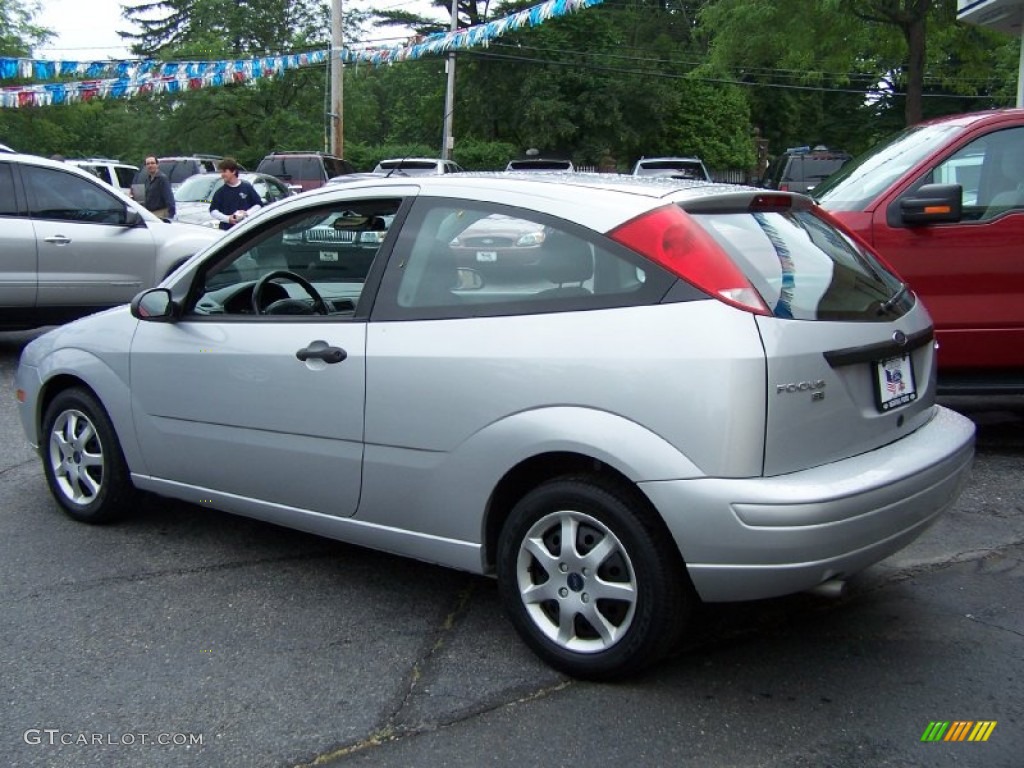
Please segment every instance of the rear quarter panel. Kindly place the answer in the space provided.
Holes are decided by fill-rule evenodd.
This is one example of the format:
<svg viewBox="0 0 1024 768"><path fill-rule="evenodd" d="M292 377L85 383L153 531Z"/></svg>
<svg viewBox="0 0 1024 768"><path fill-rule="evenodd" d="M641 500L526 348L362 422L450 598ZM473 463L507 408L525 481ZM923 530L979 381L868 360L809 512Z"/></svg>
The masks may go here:
<svg viewBox="0 0 1024 768"><path fill-rule="evenodd" d="M521 460L553 450L571 451L602 460L635 481L707 476L757 476L762 470L765 423L765 357L753 316L712 300L676 304L512 317L371 323L368 328L365 476L359 515L390 525L422 527L443 536L478 527L489 495L500 478ZM423 519L411 523L405 516L412 510Z"/></svg>

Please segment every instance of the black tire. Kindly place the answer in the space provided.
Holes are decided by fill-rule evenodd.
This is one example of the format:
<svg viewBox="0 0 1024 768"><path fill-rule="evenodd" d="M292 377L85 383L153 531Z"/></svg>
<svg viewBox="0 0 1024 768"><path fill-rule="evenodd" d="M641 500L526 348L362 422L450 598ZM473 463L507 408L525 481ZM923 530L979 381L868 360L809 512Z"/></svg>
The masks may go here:
<svg viewBox="0 0 1024 768"><path fill-rule="evenodd" d="M63 510L75 520L95 524L111 522L121 518L133 509L137 496L114 428L104 408L90 392L78 387L60 392L49 405L43 417L41 441L45 475L52 494Z"/></svg>
<svg viewBox="0 0 1024 768"><path fill-rule="evenodd" d="M637 490L596 477L577 476L551 480L534 489L515 505L500 535L496 565L501 600L513 624L528 645L548 664L574 677L601 681L627 676L659 661L678 642L687 616L697 599L677 548ZM562 531L574 533L575 546L570 549L562 545Z"/></svg>

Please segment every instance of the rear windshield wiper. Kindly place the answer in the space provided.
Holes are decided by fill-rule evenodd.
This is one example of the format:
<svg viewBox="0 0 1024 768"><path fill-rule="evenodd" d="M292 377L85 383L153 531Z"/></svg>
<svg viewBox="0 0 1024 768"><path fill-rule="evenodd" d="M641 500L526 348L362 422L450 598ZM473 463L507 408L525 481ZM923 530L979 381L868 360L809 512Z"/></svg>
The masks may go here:
<svg viewBox="0 0 1024 768"><path fill-rule="evenodd" d="M908 284L904 282L901 282L896 292L888 299L886 301L882 302L879 308L879 314L887 313L893 309L897 303L903 296L906 292L908 288Z"/></svg>

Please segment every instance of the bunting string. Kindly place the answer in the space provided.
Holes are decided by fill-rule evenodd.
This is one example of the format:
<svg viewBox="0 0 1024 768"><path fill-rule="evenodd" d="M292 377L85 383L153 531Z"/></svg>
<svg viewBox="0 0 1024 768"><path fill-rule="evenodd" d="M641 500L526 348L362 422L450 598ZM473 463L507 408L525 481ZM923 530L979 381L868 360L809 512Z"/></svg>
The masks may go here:
<svg viewBox="0 0 1024 768"><path fill-rule="evenodd" d="M157 60L59 61L0 57L0 79L52 80L58 77L79 77L87 79L54 83L38 83L0 88L0 109L68 104L100 99L128 98L143 94L175 93L276 77L289 70L322 65L330 60L329 49L311 52L225 61L162 62ZM548 0L542 3L489 22L445 33L437 33L390 47L345 48L338 54L344 64L386 65L488 45L490 41L520 29L538 26L544 22L600 4L604 0Z"/></svg>

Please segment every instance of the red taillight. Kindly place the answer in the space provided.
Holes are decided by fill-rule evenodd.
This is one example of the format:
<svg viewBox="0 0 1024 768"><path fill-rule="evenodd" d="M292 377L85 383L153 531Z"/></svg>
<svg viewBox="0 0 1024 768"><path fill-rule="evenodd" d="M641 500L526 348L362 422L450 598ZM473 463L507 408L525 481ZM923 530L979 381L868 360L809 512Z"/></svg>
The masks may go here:
<svg viewBox="0 0 1024 768"><path fill-rule="evenodd" d="M713 297L735 307L758 314L771 315L763 300L751 283L725 252L695 220L675 205L669 205L629 221L608 233L611 239L637 252Z"/></svg>

